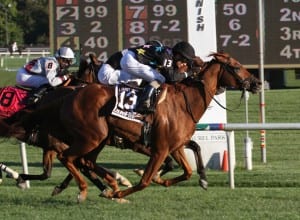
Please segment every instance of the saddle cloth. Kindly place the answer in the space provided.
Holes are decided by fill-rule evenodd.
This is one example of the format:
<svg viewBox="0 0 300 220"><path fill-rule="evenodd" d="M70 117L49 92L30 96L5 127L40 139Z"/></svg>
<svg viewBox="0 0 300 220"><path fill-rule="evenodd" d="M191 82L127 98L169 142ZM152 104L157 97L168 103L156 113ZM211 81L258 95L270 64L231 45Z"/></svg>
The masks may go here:
<svg viewBox="0 0 300 220"><path fill-rule="evenodd" d="M25 108L26 106L26 100L29 96L30 92L24 89L12 86L7 86L9 87L0 88L0 117L9 117L19 111Z"/></svg>
<svg viewBox="0 0 300 220"><path fill-rule="evenodd" d="M135 108L137 104L138 94L140 89L138 88L133 87L129 87L123 84L119 84L115 86L115 89L116 103L112 112L112 115L128 120L137 122L143 124L144 115L141 114L135 111Z"/></svg>

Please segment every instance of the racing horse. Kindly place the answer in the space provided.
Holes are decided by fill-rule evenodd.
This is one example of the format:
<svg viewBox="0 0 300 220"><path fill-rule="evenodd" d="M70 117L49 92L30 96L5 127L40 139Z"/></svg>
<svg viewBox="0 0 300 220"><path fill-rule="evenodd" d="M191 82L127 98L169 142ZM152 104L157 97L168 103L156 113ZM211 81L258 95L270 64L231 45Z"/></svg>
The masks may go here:
<svg viewBox="0 0 300 220"><path fill-rule="evenodd" d="M97 59L95 55L91 54L89 56L89 62L87 61L81 65L77 74L77 77L85 82L94 83L98 83L97 76L97 70L102 66L102 62ZM190 140L185 147L191 150L194 154L195 160L197 167L197 172L199 176L199 184L203 189L207 190L208 183L206 177L205 169L202 158L200 146L194 141ZM151 156L151 151L149 147L142 144L127 142L121 144L123 149L129 149L147 156ZM160 169L157 175L163 176L164 175L173 169L174 165L173 164L173 159L168 155L164 162L164 166ZM72 179L72 175L70 173L59 186L58 184L54 189L53 194L55 195L61 192L66 189ZM113 136L108 144L112 146L120 147L116 142L117 137ZM123 185L128 185L126 177L120 176L120 183L123 183ZM143 170L138 169L133 170L139 175L142 175ZM119 177L119 174L115 175ZM93 159L96 160L95 156Z"/></svg>
<svg viewBox="0 0 300 220"><path fill-rule="evenodd" d="M250 73L236 60L229 55L224 53L214 53L210 55L214 58L205 64L200 74L195 75L193 78L188 78L174 86L170 85L165 85L163 92L167 93L164 99L159 100L154 114L148 117L152 123L151 140L151 156L146 166L145 171L139 183L133 187L120 191L111 193L111 197L122 198L147 187L151 182L165 157L170 154L174 157L178 164L182 166L184 173L178 177L167 179L157 178L155 182L167 187L190 178L192 171L184 152L184 145L189 142L195 130L196 124L204 113L216 93L220 87L227 87L250 91L257 94L261 87L261 82ZM139 142L141 135L139 125L131 122L125 122L119 118L108 116L108 122L111 132L114 132L125 138L129 139L133 142Z"/></svg>
<svg viewBox="0 0 300 220"><path fill-rule="evenodd" d="M158 100L155 113L147 115L145 120L150 123L152 127L150 135L151 139L150 148L151 154L143 175L139 183L132 187L120 191L116 190L107 192L104 196L108 198L123 198L131 194L144 189L153 181L167 187L190 178L192 174L192 170L186 158L184 151L184 147L190 140L195 130L195 126L208 107L215 94L220 87L228 87L243 90L245 89L253 93L257 93L261 88L261 82L244 68L239 62L226 53L211 53L212 60L205 63L201 71L175 84L166 84L162 85L162 90ZM87 185L77 169L73 161L84 156L88 158L95 158L104 146L108 143L113 134L115 134L132 144L139 144L143 145L143 124L127 120L111 115L112 110L115 104L115 99L114 88L105 85L97 84L92 84L73 92L60 103L58 118L61 124L72 138L73 140L69 148L58 155L59 159L72 175L76 181L80 190L78 198L82 201L86 199L87 193ZM169 179L163 179L156 175L165 158L170 154L183 169L183 174L177 177ZM39 116L44 114L45 112L50 113L58 107L43 108L44 112L35 112L30 117L29 124L39 120ZM98 167L92 159L86 165L91 171ZM102 173L103 177L107 174Z"/></svg>
<svg viewBox="0 0 300 220"><path fill-rule="evenodd" d="M67 148L68 148L68 145L48 133L39 124L39 128L33 128L31 132L27 132L27 134L22 134L17 136L17 139L35 146L41 147L43 150L43 173L38 175L28 174L24 174L12 175L17 181L17 183L20 188L25 188L25 180L43 180L47 179L51 176L52 166L55 157L58 152L61 152ZM74 86L69 86L65 85L61 87L57 88L53 91L48 92L36 106L30 106L24 111L29 112L33 110L33 109L37 109L45 105L47 105L53 101L70 93L75 90L85 86L87 82L83 81L84 80L73 77L67 84ZM84 168L81 163L76 164L81 170L82 173L86 176L102 191L106 188L94 173ZM121 183L121 185L131 186L131 183L124 177L117 172L106 169L106 172L108 172ZM88 68L94 68L94 66L89 65L85 60L81 60L79 67L79 70L77 74L83 73ZM20 112L11 118L18 118L17 117L24 112ZM8 119L1 117L0 122L4 122ZM4 132L0 132L0 136L7 136ZM5 126L2 126L3 129L5 130ZM12 120L10 117L8 120Z"/></svg>

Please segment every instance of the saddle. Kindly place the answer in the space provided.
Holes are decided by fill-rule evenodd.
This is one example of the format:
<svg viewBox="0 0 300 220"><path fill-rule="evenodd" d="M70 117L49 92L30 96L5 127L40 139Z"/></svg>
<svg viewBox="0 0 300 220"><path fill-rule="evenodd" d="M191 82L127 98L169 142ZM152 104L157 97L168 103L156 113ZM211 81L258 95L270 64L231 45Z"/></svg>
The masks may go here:
<svg viewBox="0 0 300 220"><path fill-rule="evenodd" d="M0 117L5 117L3 118L9 117L21 110L28 107L33 106L42 98L42 96L46 94L52 87L46 86L38 87L40 88L25 87L18 85L14 86L10 86L2 88L0 88Z"/></svg>
<svg viewBox="0 0 300 220"><path fill-rule="evenodd" d="M115 105L111 114L114 116L119 117L123 119L133 121L142 124L142 128L143 140L145 146L149 145L151 140L150 136L152 124L145 119L149 113L141 113L136 111L137 106L139 97L140 97L144 90L144 88L133 83L126 84L124 83L115 86L115 94L116 100ZM159 88L153 96L152 104L151 108L155 108L157 104L159 94L161 90ZM122 138L118 136L114 135L114 141L116 146L122 148L124 144Z"/></svg>
<svg viewBox="0 0 300 220"><path fill-rule="evenodd" d="M112 112L112 115L125 119L133 121L140 123L144 123L144 119L147 115L149 113L141 113L136 111L136 108L139 101L139 98L143 92L144 88L133 83L123 83L115 86L115 92L116 102L114 108ZM152 104L151 108L155 109L157 102L158 97L160 93L160 89L159 88L153 96L153 99L151 103Z"/></svg>
<svg viewBox="0 0 300 220"><path fill-rule="evenodd" d="M0 88L0 117L4 117L4 118L12 116L12 115L28 106L27 102L31 92L31 90L29 89L16 86L7 86L9 87Z"/></svg>

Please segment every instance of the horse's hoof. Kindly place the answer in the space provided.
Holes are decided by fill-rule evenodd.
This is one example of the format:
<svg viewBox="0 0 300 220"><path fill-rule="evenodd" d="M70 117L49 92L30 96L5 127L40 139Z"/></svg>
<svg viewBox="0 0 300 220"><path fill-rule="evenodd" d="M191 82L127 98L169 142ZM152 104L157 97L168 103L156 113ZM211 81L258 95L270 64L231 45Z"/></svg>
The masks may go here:
<svg viewBox="0 0 300 220"><path fill-rule="evenodd" d="M153 182L157 184L162 184L163 180L162 180L160 175L158 174L156 174L152 179Z"/></svg>
<svg viewBox="0 0 300 220"><path fill-rule="evenodd" d="M127 200L123 198L113 198L113 191L109 190L104 190L104 192L103 190L99 196L110 200L121 204L128 203L129 203L129 200Z"/></svg>
<svg viewBox="0 0 300 220"><path fill-rule="evenodd" d="M122 204L130 203L130 201L126 199L122 198L112 198L111 200L116 202Z"/></svg>
<svg viewBox="0 0 300 220"><path fill-rule="evenodd" d="M125 186L129 188L130 187L132 187L132 185L130 181L125 177L121 175L117 172L116 175L116 179L120 185Z"/></svg>
<svg viewBox="0 0 300 220"><path fill-rule="evenodd" d="M119 183L120 185L125 186L129 188L129 187L133 187L132 186L131 182L127 179L126 178L119 181Z"/></svg>
<svg viewBox="0 0 300 220"><path fill-rule="evenodd" d="M110 199L113 197L113 191L106 189L102 191L99 195L101 197L107 198Z"/></svg>
<svg viewBox="0 0 300 220"><path fill-rule="evenodd" d="M205 180L199 179L199 183L200 187L201 187L205 190L209 189L208 188L208 182Z"/></svg>
<svg viewBox="0 0 300 220"><path fill-rule="evenodd" d="M17 187L21 189L22 190L28 189L27 188L25 181L24 183L17 183Z"/></svg>
<svg viewBox="0 0 300 220"><path fill-rule="evenodd" d="M59 194L64 190L58 186L56 186L52 192L52 194L50 195L55 196Z"/></svg>
<svg viewBox="0 0 300 220"><path fill-rule="evenodd" d="M143 176L144 172L144 170L140 169L134 169L133 172L134 172L139 176Z"/></svg>
<svg viewBox="0 0 300 220"><path fill-rule="evenodd" d="M24 180L19 176L16 180L17 181L16 184L17 187L23 190L27 189L26 181Z"/></svg>
<svg viewBox="0 0 300 220"><path fill-rule="evenodd" d="M77 197L77 202L80 203L84 202L86 200L87 194L86 192L80 192Z"/></svg>

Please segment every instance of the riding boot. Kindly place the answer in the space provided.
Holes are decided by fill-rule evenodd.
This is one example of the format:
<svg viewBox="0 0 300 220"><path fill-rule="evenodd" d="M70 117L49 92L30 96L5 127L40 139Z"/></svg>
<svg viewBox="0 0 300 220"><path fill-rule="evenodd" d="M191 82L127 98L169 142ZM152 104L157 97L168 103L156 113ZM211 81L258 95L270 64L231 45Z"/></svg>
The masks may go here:
<svg viewBox="0 0 300 220"><path fill-rule="evenodd" d="M38 102L46 92L48 90L48 86L41 86L43 87L39 87L29 99L28 102L29 100L29 104L34 104Z"/></svg>
<svg viewBox="0 0 300 220"><path fill-rule="evenodd" d="M136 111L143 114L146 113L153 113L154 111L155 110L153 105L154 103L153 99L154 99L153 95L155 94L156 90L155 88L150 85L147 85L143 90L141 95L138 99L137 105L136 107Z"/></svg>

